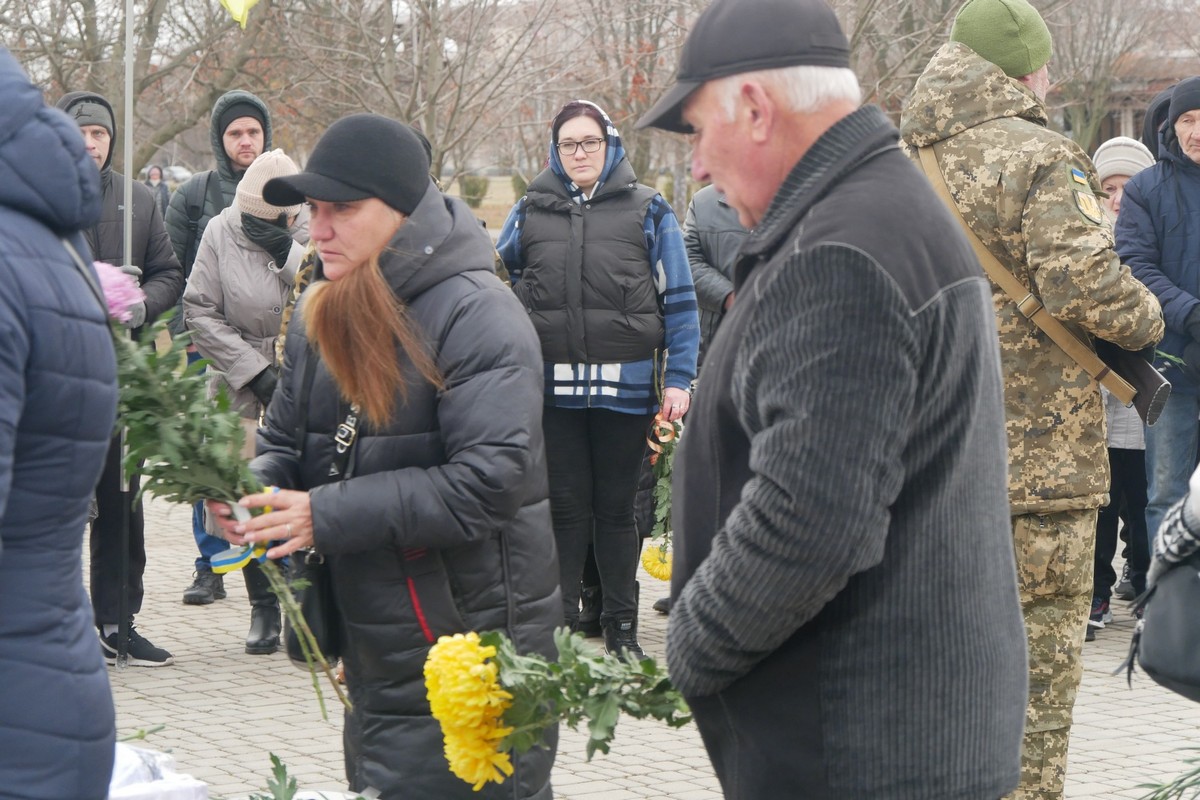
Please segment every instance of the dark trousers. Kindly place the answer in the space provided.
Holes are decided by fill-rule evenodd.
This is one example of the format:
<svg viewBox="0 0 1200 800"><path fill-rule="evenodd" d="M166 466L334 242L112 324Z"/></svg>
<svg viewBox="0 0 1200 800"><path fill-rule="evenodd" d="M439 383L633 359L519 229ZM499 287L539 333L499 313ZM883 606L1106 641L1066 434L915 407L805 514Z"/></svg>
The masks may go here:
<svg viewBox="0 0 1200 800"><path fill-rule="evenodd" d="M826 735L821 714L821 682L812 678L820 673L818 637L795 634L751 670L720 693L702 697L686 697L726 800L761 800L789 798L800 800L838 800L841 795L833 789L824 759L824 740Z"/></svg>
<svg viewBox="0 0 1200 800"><path fill-rule="evenodd" d="M1112 562L1117 547L1119 519L1123 520L1129 537L1128 555L1131 583L1136 594L1140 595L1146 589L1146 575L1149 565L1145 508L1147 504L1147 483L1145 450L1108 448L1111 477L1110 503L1099 510L1096 526L1096 541L1094 565L1093 596L1111 601L1112 589L1117 578Z"/></svg>
<svg viewBox="0 0 1200 800"><path fill-rule="evenodd" d="M120 482L121 449L118 439L114 438L110 444L104 467L96 492L98 515L92 523L90 538L90 587L96 627L106 624L119 624L120 590L120 566L122 558L127 557L129 561L128 614L133 615L139 612L143 598L143 577L146 561L144 542L144 521L142 503L130 504L139 487L137 475L132 478L129 492L122 492ZM128 508L129 539L127 549L121 549L122 503Z"/></svg>
<svg viewBox="0 0 1200 800"><path fill-rule="evenodd" d="M569 623L578 618L581 576L589 542L593 547L603 593L603 620L636 613L635 583L639 541L634 522L634 499L651 416L596 409L574 410L546 407L543 413L552 518L558 552L565 617Z"/></svg>

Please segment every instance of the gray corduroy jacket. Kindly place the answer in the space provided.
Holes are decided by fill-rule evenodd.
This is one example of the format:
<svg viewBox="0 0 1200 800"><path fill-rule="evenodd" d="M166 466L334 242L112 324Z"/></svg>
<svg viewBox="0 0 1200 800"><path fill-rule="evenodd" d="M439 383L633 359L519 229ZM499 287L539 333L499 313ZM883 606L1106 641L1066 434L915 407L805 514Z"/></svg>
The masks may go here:
<svg viewBox="0 0 1200 800"><path fill-rule="evenodd" d="M667 651L671 677L689 698L700 727L728 737L746 760L724 784L727 796L862 800L993 800L1016 786L1026 698L1025 635L1018 598L1006 487L1006 448L999 355L988 284L962 233L897 144L898 134L880 110L868 105L840 121L815 143L785 181L760 224L744 244L734 279L736 299L709 350L674 472L676 540Z"/></svg>

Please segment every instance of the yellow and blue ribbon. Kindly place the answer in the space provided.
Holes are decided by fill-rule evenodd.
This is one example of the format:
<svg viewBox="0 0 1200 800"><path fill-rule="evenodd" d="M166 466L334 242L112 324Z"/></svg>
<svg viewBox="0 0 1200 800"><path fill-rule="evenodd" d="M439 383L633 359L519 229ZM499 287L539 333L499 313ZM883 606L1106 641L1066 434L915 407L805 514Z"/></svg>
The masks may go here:
<svg viewBox="0 0 1200 800"><path fill-rule="evenodd" d="M244 568L253 560L260 562L265 561L268 544L259 542L238 547L232 547L211 557L210 562L212 571L217 574L224 574ZM271 511L272 507L268 505L263 507L263 514ZM272 494L280 491L278 487L273 486L269 488Z"/></svg>

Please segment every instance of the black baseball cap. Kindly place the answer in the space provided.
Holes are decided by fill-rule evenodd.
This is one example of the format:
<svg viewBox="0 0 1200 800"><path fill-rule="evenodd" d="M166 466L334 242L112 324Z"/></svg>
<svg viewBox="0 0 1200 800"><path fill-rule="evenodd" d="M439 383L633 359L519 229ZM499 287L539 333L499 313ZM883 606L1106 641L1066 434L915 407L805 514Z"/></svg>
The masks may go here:
<svg viewBox="0 0 1200 800"><path fill-rule="evenodd" d="M833 11L824 0L716 0L697 19L683 45L675 85L636 123L636 128L653 127L686 134L692 130L682 119L682 107L687 98L707 81L741 73L803 65L849 68L849 44Z"/></svg>
<svg viewBox="0 0 1200 800"><path fill-rule="evenodd" d="M333 123L319 139L303 171L295 175L270 179L263 187L263 197L270 205L289 206L301 203L307 198L328 202L349 202L375 197L404 214L411 214L421 200L430 184L430 162L420 138L408 125L377 114L359 113L344 117Z"/></svg>

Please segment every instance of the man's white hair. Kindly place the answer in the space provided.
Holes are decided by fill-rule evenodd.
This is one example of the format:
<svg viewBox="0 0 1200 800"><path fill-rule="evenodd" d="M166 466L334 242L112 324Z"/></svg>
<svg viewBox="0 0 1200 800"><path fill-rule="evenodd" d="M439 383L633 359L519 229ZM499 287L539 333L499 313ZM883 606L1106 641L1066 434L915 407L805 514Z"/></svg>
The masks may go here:
<svg viewBox="0 0 1200 800"><path fill-rule="evenodd" d="M811 113L834 101L849 101L856 105L860 103L862 94L857 78L852 70L845 68L801 65L739 74L713 80L717 99L727 119L733 118L740 87L747 81L754 81L773 88L779 92L788 111L802 113Z"/></svg>

